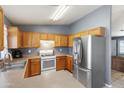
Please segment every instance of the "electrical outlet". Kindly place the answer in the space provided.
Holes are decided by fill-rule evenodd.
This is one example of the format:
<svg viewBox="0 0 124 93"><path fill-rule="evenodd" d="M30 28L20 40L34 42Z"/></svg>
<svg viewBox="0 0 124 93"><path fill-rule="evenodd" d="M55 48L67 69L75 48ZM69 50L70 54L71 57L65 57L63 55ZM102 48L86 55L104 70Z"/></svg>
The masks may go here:
<svg viewBox="0 0 124 93"><path fill-rule="evenodd" d="M30 48L28 51L29 55L31 52Z"/></svg>
<svg viewBox="0 0 124 93"><path fill-rule="evenodd" d="M60 52L62 52L62 49L60 49Z"/></svg>

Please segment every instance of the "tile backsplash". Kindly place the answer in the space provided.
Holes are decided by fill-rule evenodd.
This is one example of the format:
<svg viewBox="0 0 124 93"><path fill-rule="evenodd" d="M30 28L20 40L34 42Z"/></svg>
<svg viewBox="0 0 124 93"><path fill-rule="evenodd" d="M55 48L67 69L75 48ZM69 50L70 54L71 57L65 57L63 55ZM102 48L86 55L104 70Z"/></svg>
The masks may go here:
<svg viewBox="0 0 124 93"><path fill-rule="evenodd" d="M22 55L38 55L39 53L40 48L22 48L18 49L24 54ZM72 48L67 48L69 47L65 48L67 47L62 47L58 48L55 48L54 52L55 50L55 53L59 53L57 52L67 54L72 54ZM11 49L9 49L9 52L11 52Z"/></svg>

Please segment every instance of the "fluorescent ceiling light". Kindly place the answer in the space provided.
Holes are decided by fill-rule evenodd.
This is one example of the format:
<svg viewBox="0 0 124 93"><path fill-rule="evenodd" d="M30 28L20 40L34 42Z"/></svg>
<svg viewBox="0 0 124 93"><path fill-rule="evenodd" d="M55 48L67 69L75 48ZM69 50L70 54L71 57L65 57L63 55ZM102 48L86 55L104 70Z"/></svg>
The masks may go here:
<svg viewBox="0 0 124 93"><path fill-rule="evenodd" d="M54 22L55 21L61 18L65 12L69 9L69 6L68 6L62 5L64 6L59 6L51 18Z"/></svg>

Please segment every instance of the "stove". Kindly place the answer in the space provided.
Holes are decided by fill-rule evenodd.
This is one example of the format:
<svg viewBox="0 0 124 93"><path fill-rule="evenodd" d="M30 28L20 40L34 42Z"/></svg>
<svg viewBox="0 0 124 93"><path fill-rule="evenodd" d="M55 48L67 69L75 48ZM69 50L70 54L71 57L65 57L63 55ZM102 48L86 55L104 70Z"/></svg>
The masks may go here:
<svg viewBox="0 0 124 93"><path fill-rule="evenodd" d="M46 50L48 51L44 50L42 50L40 51L41 61L41 72L51 70L56 70L56 56L54 55L52 50Z"/></svg>

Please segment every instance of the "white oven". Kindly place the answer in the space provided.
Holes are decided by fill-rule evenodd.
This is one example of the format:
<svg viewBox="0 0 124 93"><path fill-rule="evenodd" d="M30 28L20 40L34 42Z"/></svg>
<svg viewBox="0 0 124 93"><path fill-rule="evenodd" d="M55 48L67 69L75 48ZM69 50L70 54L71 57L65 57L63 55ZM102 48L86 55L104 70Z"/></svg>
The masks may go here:
<svg viewBox="0 0 124 93"><path fill-rule="evenodd" d="M56 56L54 54L54 48L55 42L51 40L41 40L40 43L40 49L42 50L39 51L41 58L41 71L53 70L56 69Z"/></svg>
<svg viewBox="0 0 124 93"><path fill-rule="evenodd" d="M56 70L56 56L41 56L41 71L54 70Z"/></svg>

